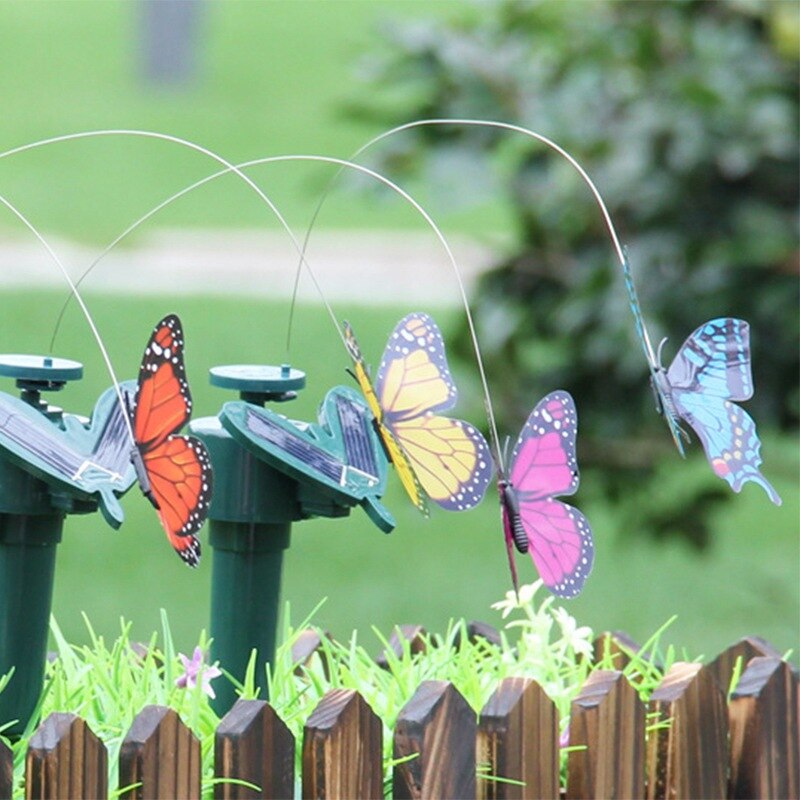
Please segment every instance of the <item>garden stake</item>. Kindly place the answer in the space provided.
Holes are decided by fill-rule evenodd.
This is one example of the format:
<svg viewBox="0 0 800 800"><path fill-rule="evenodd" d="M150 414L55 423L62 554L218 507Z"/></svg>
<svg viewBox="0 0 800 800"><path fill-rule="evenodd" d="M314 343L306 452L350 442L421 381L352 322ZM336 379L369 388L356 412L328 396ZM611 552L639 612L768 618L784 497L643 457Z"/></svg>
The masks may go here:
<svg viewBox="0 0 800 800"><path fill-rule="evenodd" d="M284 402L293 399L305 383L305 373L288 367L240 366L212 367L210 379L213 386L239 391L241 400L226 403L217 417L198 419L189 424L192 433L202 439L211 455L216 485L209 514L212 567L210 634L212 638L211 659L238 681L243 681L252 651L256 649L256 685L263 685L264 664L274 660L283 556L290 543L291 522L317 516L346 517L353 506L360 503L373 521L384 531L392 530L395 521L378 500L385 486L388 467L363 398L352 390L341 386L331 390L323 402L319 424L297 425L264 406L267 401ZM238 699L233 684L218 682L213 707L221 717Z"/></svg>
<svg viewBox="0 0 800 800"><path fill-rule="evenodd" d="M0 725L17 720L4 734L13 737L21 735L34 710L42 690L55 567L56 545L60 542L66 513L88 513L101 507L108 522L118 528L123 516L115 496L131 486L125 446L120 453L111 445L120 416L112 389L99 399L90 425L41 399L42 391L59 391L68 381L81 379L84 367L79 362L36 356L4 355L0 357L0 376L15 378L22 399L0 392L0 676L15 669L9 684L0 695Z"/></svg>

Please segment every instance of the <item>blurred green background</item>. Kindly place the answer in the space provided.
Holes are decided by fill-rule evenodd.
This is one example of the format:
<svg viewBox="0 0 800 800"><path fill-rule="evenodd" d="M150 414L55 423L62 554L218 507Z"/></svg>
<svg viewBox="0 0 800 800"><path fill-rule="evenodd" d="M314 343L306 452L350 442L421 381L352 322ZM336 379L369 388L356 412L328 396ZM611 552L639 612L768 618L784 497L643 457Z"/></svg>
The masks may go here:
<svg viewBox="0 0 800 800"><path fill-rule="evenodd" d="M0 73L5 108L0 150L74 131L102 128L153 129L196 141L235 161L295 151L345 156L408 110L426 111L404 82L360 83L357 64L370 66L387 46L377 30L387 16L421 31L430 19L461 29L480 16L480 8L462 3L338 2L201 4L195 22L198 41L196 68L178 82L148 79L142 47L153 4L0 3L0 42L12 67ZM720 488L696 444L684 464L674 452L657 453L649 484L608 494L602 480L585 479L575 502L593 522L597 552L595 568L582 596L568 604L579 621L599 629L623 629L642 640L674 613L680 616L665 640L709 656L746 633L763 635L781 649L797 647L800 624L800 521L797 434L761 424L765 472L785 501L777 509L754 484L706 512L713 534L702 551L680 536L656 539L642 529L645 512L656 506L679 518L682 497L697 503L696 487ZM285 564L284 594L296 623L325 596L329 598L315 620L335 634L414 621L440 631L451 616L501 623L489 606L509 588L498 510L492 498L463 517L436 512L423 523L394 484L386 499L399 524L391 536L380 534L359 510L347 519L296 524ZM145 640L158 625L158 608L167 608L179 646L190 648L207 622L210 550L195 573L172 554L149 506L134 490L125 498L126 524L114 533L96 517L69 519L57 566L55 614L69 638L85 640L80 611L85 611L97 629L111 636L121 615L134 621L134 635ZM207 160L164 143L113 138L56 145L0 160L0 191L47 234L68 237L101 246L162 198L216 169ZM181 313L187 337L187 365L198 415L211 415L231 396L207 385L207 369L217 364L281 360L289 305L283 300L202 296L159 296L143 285L141 295L95 295L88 280L86 296L121 377L134 377L150 327L168 310ZM310 420L327 387L346 380L347 358L321 307L303 305L299 310L292 358L310 376L291 414ZM262 205L228 177L176 204L146 228L275 227ZM496 245L515 240L518 211L503 193L480 192L481 204L467 207L452 194L433 192L436 174L421 173L407 184L433 201L446 233L468 232ZM0 349L7 352L44 352L64 293L4 289L6 304L0 320ZM398 205L353 189L333 195L319 223L332 230L369 228L420 231L419 221ZM85 362L86 378L57 398L70 411L86 413L109 382L85 324L73 308L58 339L57 354ZM301 232L330 173L318 167L285 166L252 173ZM399 302L368 307L337 302L336 314L353 322L368 358L376 365L389 332L399 317L412 309ZM480 414L472 364L464 358L452 364L467 407ZM449 339L458 333L462 323L455 296L451 309L431 308ZM4 241L30 236L7 214L0 224ZM497 392L512 372L498 356L494 363ZM644 362L636 374L635 392L649 400ZM378 100L391 100L392 116L362 110ZM525 417L511 410L503 424L515 434ZM522 580L534 580L533 566L520 560ZM631 337L614 343L623 352L635 348ZM386 168L403 167L403 153Z"/></svg>

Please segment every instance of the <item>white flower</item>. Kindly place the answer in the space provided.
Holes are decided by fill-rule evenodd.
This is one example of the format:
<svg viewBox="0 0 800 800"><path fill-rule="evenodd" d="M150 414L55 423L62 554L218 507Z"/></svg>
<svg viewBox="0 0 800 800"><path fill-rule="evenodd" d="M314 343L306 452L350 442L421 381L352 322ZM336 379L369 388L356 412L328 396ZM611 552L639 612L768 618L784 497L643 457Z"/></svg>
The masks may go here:
<svg viewBox="0 0 800 800"><path fill-rule="evenodd" d="M590 627L586 626L578 627L576 620L562 607L555 607L552 612L561 629L563 642L566 646L570 647L577 653L589 656L592 654L592 631Z"/></svg>

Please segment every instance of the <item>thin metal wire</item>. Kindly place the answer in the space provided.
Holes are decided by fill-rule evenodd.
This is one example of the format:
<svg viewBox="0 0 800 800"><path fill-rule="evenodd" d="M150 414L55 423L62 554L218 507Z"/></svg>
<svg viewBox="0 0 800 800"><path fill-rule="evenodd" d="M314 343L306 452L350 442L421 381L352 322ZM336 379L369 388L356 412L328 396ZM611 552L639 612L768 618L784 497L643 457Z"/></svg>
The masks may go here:
<svg viewBox="0 0 800 800"><path fill-rule="evenodd" d="M122 136L150 138L169 142L183 146L207 156L226 167L226 171L233 172L251 188L272 211L288 233L301 255L301 263L305 266L312 281L320 293L322 302L331 318L338 327L336 316L321 291L313 272L308 264L300 247L287 223L274 204L260 188L233 164L214 152L191 141L167 134L151 131L131 129L103 129L105 130L87 131L53 137L24 145L0 153L0 159L48 145L87 138L110 136Z"/></svg>
<svg viewBox="0 0 800 800"><path fill-rule="evenodd" d="M367 150L380 141L401 132L425 126L452 126L485 127L517 132L532 138L549 147L568 161L588 186L599 207L624 273L629 290L638 307L638 301L629 264L607 207L598 189L585 170L571 154L551 139L530 129L510 123L468 118L433 118L413 121L393 128L378 135L370 140L351 155L348 161L354 161ZM472 315L465 299L465 313L483 390L487 414L494 438L499 467L504 470L503 457L497 436L493 409L483 362ZM341 171L332 177L324 190L312 215L303 243L304 254L314 226L323 205ZM645 345L645 352L651 371L655 368L655 357L649 336L642 320L642 340ZM299 277L299 265L296 274L294 303Z"/></svg>
<svg viewBox="0 0 800 800"><path fill-rule="evenodd" d="M344 169L349 168L366 175L382 183L398 194L417 211L431 228L444 249L454 272L463 302L467 305L467 295L456 259L443 233L429 214L413 197L396 184L384 176L362 165L352 163L343 159L316 155L299 154L276 156L256 159L236 165L238 170L265 164L298 161L308 161L335 164ZM77 280L78 287L92 270L116 245L159 211L186 194L203 185L230 172L227 167L196 182L167 198L130 225L107 246ZM344 339L337 321L336 330L344 343ZM59 323L66 307L66 302L59 315ZM316 283L317 290L321 292L320 285ZM298 244L297 251L303 255Z"/></svg>
<svg viewBox="0 0 800 800"><path fill-rule="evenodd" d="M135 445L135 439L131 423L114 369L98 329L88 308L63 263L42 235L26 217L8 200L0 194L0 202L14 214L36 237L59 268L73 293L82 310L93 335L97 343L109 374L113 382L117 399L123 412L123 417L132 445Z"/></svg>

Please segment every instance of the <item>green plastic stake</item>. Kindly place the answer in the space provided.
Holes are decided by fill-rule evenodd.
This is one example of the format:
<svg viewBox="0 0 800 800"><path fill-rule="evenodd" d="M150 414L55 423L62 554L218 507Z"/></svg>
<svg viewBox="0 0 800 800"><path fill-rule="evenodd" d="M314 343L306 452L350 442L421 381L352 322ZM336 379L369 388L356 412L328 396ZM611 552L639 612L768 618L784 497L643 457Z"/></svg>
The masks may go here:
<svg viewBox="0 0 800 800"><path fill-rule="evenodd" d="M274 659L284 549L289 547L292 522L317 516L339 517L349 515L351 508L361 505L378 527L387 532L395 525L392 516L379 501L386 483L388 465L363 397L343 386L328 392L320 410L320 423L297 425L263 404L289 400L305 385L304 373L288 368L241 365L211 369L211 385L239 391L241 400L224 403L218 417L198 419L190 424L190 431L204 441L210 453L214 471L214 495L209 513L210 543L213 550L210 631L212 638L211 658L238 681L243 681L252 652L256 651L256 681L264 685L264 665ZM237 699L231 683L216 686L217 697L211 702L219 715L226 713Z"/></svg>
<svg viewBox="0 0 800 800"><path fill-rule="evenodd" d="M35 710L42 688L53 588L56 548L61 539L65 514L90 513L100 509L107 522L117 529L125 517L118 499L136 480L130 461L130 442L123 413L113 388L106 391L97 401L90 422L48 404L41 394L61 389L68 381L82 378L83 368L79 362L49 357L21 355L0 355L0 376L14 378L21 398L0 392L0 675L15 670L0 698L0 725L16 720L6 735L19 736ZM121 384L121 392L133 392L133 382Z"/></svg>
<svg viewBox="0 0 800 800"><path fill-rule="evenodd" d="M257 681L263 685L263 664L274 659L284 549L289 546L291 523L296 517L297 484L279 471L260 461L234 441L216 418L195 419L190 425L191 432L203 440L209 451L214 471L214 494L209 514L209 542L213 550L210 629L212 639L211 658L236 679L242 682L253 650L257 653ZM243 398L260 405L268 400L275 401L290 399L305 383L305 375L297 370L240 365L211 369L211 385L239 391ZM237 698L233 684L218 682L213 707L220 716L226 714Z"/></svg>
<svg viewBox="0 0 800 800"><path fill-rule="evenodd" d="M13 668L14 672L9 683L0 695L0 723L16 721L4 734L13 737L21 735L35 708L42 690L55 567L56 545L61 541L64 513L38 514L0 514L0 674L6 674ZM0 468L0 482L5 486L11 468L3 464ZM32 483L36 480L21 472L23 477Z"/></svg>
<svg viewBox="0 0 800 800"><path fill-rule="evenodd" d="M14 670L12 678L0 696L0 724L16 721L3 733L11 738L21 735L33 712L42 691L48 632L52 601L56 548L61 539L65 513L52 507L48 485L3 457L0 461L0 675ZM43 424L50 425L47 419L59 420L60 412L47 406L40 398L41 391L58 389L68 380L81 378L81 364L64 361L27 356L0 356L0 375L16 378L24 400L41 411Z"/></svg>

